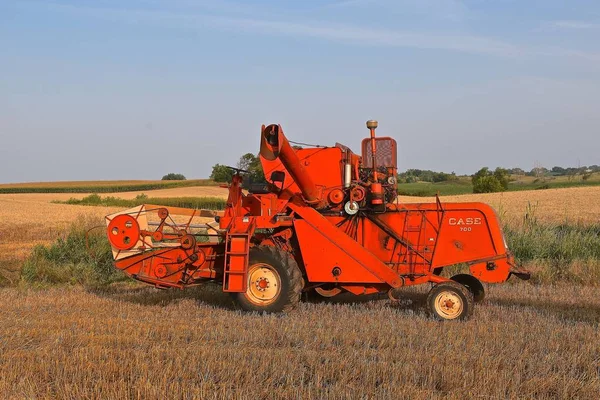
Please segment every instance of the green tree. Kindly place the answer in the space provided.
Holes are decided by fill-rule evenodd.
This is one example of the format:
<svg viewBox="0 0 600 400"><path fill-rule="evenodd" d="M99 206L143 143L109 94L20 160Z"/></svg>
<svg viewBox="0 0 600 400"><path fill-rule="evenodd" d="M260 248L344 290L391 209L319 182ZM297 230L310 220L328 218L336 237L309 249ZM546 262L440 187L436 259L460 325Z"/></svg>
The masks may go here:
<svg viewBox="0 0 600 400"><path fill-rule="evenodd" d="M398 181L401 182L412 183L420 181L425 182L431 182L438 183L436 182L455 181L459 179L454 172L450 173L450 174L442 172L437 172L429 170L409 169L404 172L398 174Z"/></svg>
<svg viewBox="0 0 600 400"><path fill-rule="evenodd" d="M522 169L517 167L515 168L511 168L507 170L510 176L511 175L526 175L526 172Z"/></svg>
<svg viewBox="0 0 600 400"><path fill-rule="evenodd" d="M234 174L233 170L227 166L218 164L215 164L213 167L212 172L209 179L213 179L216 182L230 182Z"/></svg>
<svg viewBox="0 0 600 400"><path fill-rule="evenodd" d="M186 180L186 177L182 174L170 173L162 177L162 180Z"/></svg>
<svg viewBox="0 0 600 400"><path fill-rule="evenodd" d="M503 191L508 190L509 176L508 171L505 169L499 167L494 170L493 176L498 180L498 181L501 185L503 189Z"/></svg>
<svg viewBox="0 0 600 400"><path fill-rule="evenodd" d="M245 153L247 154L242 155L239 160L237 164L237 168L248 171L259 161L258 157L251 153Z"/></svg>
<svg viewBox="0 0 600 400"><path fill-rule="evenodd" d="M504 191L508 189L508 171L502 168L496 168L494 172L490 171L486 166L472 176L473 193L488 193Z"/></svg>
<svg viewBox="0 0 600 400"><path fill-rule="evenodd" d="M266 182L263 171L261 162L260 161L260 157L255 155L251 153L246 153L240 157L237 166L239 168L245 170L249 172L249 176L252 183L264 183Z"/></svg>
<svg viewBox="0 0 600 400"><path fill-rule="evenodd" d="M259 157L251 153L246 153L240 157L236 167L242 170L247 171L250 181L254 183L261 183L266 182ZM210 178L217 182L230 182L235 173L234 170L227 166L219 164L214 164Z"/></svg>
<svg viewBox="0 0 600 400"><path fill-rule="evenodd" d="M566 175L567 171L565 168L558 166L554 166L551 170L551 172L555 175Z"/></svg>

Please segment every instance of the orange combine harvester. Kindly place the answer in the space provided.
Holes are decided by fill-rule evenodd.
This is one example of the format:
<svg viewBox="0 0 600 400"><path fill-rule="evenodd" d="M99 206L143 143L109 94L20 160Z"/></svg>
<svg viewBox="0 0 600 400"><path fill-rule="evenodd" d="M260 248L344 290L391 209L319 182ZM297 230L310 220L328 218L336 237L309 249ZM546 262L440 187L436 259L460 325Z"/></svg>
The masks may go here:
<svg viewBox="0 0 600 400"><path fill-rule="evenodd" d="M362 157L339 143L332 147L292 148L280 125L261 126L260 157L267 185L250 185L248 190L242 190L244 171L236 169L230 185L226 208L223 212L145 205L107 216L107 234L112 247L116 267L135 279L163 288L182 288L211 281L222 284L223 291L230 293L244 310L277 312L290 310L297 305L303 292L316 292L319 296L332 297L347 292L359 295L387 292L393 298L394 290L402 287L430 283L432 287L427 298L427 311L440 320L465 319L472 314L474 303L483 300L484 288L481 282L494 283L505 282L512 274L527 280L530 273L516 268L494 210L484 203L443 203L405 204L397 202L396 140L389 137L375 137L377 122L372 120L366 123L371 135L362 141ZM459 264L469 264L471 274L461 274L448 278L441 276L442 268Z"/></svg>

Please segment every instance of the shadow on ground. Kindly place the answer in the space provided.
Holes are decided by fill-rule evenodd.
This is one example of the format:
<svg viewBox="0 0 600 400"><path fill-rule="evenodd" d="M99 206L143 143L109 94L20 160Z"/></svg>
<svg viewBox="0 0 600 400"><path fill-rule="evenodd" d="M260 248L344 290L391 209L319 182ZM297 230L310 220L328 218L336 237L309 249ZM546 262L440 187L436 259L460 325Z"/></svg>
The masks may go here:
<svg viewBox="0 0 600 400"><path fill-rule="evenodd" d="M126 283L118 283L107 287L88 289L88 292L100 297L142 305L155 306L164 306L182 299L191 299L207 305L230 310L238 309L232 297L228 293L223 293L220 285L208 284L203 286L187 288L183 290L173 289L160 290L152 287ZM348 293L341 294L333 298L325 298L318 295L314 293L303 293L301 301L310 303L335 304L357 304L380 300L388 300L387 293L358 296ZM424 311L425 302L425 294L414 291L403 291L398 293L398 301L391 302L392 307L403 310Z"/></svg>
<svg viewBox="0 0 600 400"><path fill-rule="evenodd" d="M222 292L221 286L212 284L180 290L176 289L161 290L151 287L128 284L115 284L108 287L97 289L89 289L89 292L101 297L143 305L154 306L164 306L182 299L191 299L203 304L228 310L234 310L238 308L230 295ZM480 306L496 306L528 309L536 312L545 313L561 320L587 323L596 325L600 323L600 307L596 304L575 304L547 299L512 299L500 297L490 296ZM412 311L416 313L423 313L426 308L426 291L416 288L396 291L395 295L398 301L391 301L390 306L399 311ZM387 293L362 296L357 296L349 293L341 294L333 298L324 298L313 293L309 294L304 293L301 301L310 303L357 304L387 299Z"/></svg>
<svg viewBox="0 0 600 400"><path fill-rule="evenodd" d="M524 308L539 312L548 314L561 320L576 322L582 322L596 325L600 323L600 306L593 304L571 304L563 302L546 299L515 299L494 298L487 300L488 304L508 307L515 307Z"/></svg>
<svg viewBox="0 0 600 400"><path fill-rule="evenodd" d="M182 299L191 299L208 305L231 310L236 308L232 298L227 293L223 293L220 286L216 285L207 285L200 287L193 287L182 290L176 289L166 289L164 290L146 286L135 286L129 284L125 285L112 285L106 288L94 289L89 290L92 294L102 297L143 305L153 306L157 305L164 306Z"/></svg>

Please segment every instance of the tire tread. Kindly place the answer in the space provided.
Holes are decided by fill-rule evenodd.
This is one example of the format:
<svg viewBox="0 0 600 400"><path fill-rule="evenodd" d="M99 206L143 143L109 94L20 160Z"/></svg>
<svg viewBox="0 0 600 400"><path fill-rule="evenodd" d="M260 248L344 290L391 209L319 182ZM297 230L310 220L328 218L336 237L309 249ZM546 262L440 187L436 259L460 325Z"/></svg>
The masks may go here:
<svg viewBox="0 0 600 400"><path fill-rule="evenodd" d="M277 264L281 267L280 276L283 285L283 280L287 280L289 284L285 293L280 294L284 296L284 300L278 300L273 303L263 307L248 302L245 298L245 293L235 293L235 297L242 308L248 311L281 312L287 312L292 310L298 305L304 285L304 281L299 267L295 259L288 253L280 249L273 246L259 246L251 249L249 256L251 262L253 256L261 253L273 262L273 267L277 268Z"/></svg>

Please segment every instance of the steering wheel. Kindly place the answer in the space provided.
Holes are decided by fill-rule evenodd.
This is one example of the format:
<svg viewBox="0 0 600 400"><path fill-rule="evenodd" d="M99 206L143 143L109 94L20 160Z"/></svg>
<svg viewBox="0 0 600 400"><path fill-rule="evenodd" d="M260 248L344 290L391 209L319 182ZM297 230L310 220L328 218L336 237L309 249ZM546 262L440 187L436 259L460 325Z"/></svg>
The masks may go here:
<svg viewBox="0 0 600 400"><path fill-rule="evenodd" d="M251 172L243 169L242 169L234 167L228 166L224 166L236 172L236 174L245 173L249 173Z"/></svg>

